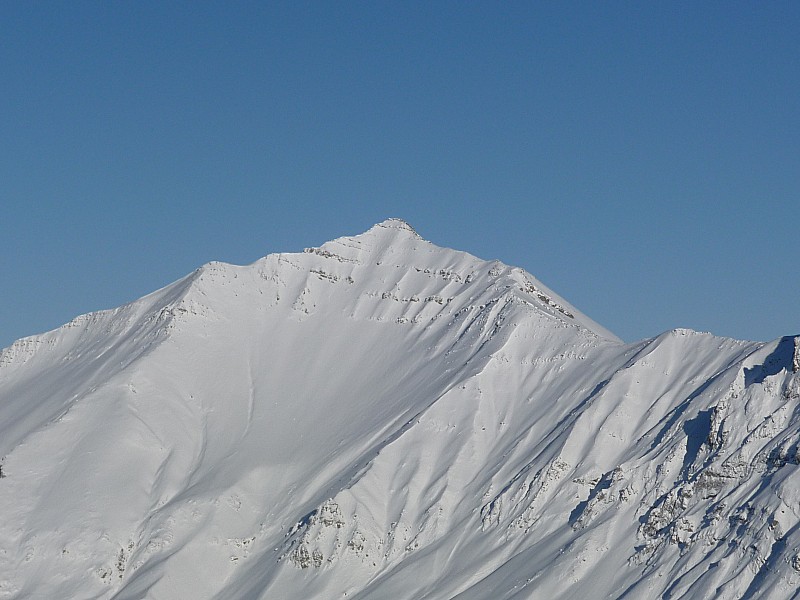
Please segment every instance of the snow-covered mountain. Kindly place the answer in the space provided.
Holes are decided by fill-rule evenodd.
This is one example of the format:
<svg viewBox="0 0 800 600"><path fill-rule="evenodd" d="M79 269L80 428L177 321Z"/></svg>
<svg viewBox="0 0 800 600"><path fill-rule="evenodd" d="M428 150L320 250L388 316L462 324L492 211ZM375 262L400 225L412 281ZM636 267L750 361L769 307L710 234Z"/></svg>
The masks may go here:
<svg viewBox="0 0 800 600"><path fill-rule="evenodd" d="M298 254L272 254L248 266L210 263L176 283L120 308L79 317L56 331L20 340L0 353L0 598L151 599L288 599L757 598L788 598L800 592L800 340L789 336L770 343L743 342L681 329L626 345L524 271L428 243L402 221L390 219L357 236L341 238Z"/></svg>

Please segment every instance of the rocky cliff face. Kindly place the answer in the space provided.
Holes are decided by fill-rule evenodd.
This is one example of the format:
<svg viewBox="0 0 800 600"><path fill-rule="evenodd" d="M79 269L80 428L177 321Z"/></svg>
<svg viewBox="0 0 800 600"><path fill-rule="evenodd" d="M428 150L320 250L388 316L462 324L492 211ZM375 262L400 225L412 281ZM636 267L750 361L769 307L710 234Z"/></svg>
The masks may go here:
<svg viewBox="0 0 800 600"><path fill-rule="evenodd" d="M0 597L163 598L551 598L650 597L693 598L790 597L800 584L800 487L798 339L786 337L767 344L731 340L679 329L627 346L523 270L439 247L420 238L405 222L391 219L358 236L344 237L298 254L270 255L245 268L214 262L166 288L119 309L88 315L45 335L19 341L0 354L0 446L3 458L0 486Z"/></svg>

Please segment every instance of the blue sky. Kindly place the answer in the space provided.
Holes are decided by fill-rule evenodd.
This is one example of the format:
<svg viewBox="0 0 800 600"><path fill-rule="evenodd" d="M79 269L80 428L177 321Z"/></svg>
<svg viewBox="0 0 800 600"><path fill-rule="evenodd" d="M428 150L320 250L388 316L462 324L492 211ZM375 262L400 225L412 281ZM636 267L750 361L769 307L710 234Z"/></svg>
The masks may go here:
<svg viewBox="0 0 800 600"><path fill-rule="evenodd" d="M246 264L274 251L297 251L341 235L358 233L389 216L403 217L430 241L523 267L594 319L630 342L681 326L739 338L766 340L800 332L800 201L800 2L541 3L449 2L260 3L148 2L19 2L0 5L0 237L0 345L59 326L78 314L122 304L171 282L211 259Z"/></svg>

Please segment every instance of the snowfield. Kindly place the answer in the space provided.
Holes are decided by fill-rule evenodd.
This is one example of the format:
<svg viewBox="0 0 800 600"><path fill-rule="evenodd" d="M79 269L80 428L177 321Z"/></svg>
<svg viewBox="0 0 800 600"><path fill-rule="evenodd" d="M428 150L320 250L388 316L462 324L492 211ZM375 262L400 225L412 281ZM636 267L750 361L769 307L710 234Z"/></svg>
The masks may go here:
<svg viewBox="0 0 800 600"><path fill-rule="evenodd" d="M800 338L786 337L767 343L740 341L679 329L626 345L523 270L440 247L422 239L405 222L391 218L358 236L344 237L298 254L272 254L246 267L212 262L166 288L117 309L84 315L49 333L20 340L0 352L0 599L255 599L465 600L611 598L790 598L800 594Z"/></svg>

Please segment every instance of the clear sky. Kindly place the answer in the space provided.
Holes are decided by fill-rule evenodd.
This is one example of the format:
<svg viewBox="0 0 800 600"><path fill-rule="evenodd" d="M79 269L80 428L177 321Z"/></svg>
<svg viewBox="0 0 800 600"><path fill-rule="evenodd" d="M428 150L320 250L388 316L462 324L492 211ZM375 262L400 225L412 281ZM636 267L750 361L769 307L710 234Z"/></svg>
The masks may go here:
<svg viewBox="0 0 800 600"><path fill-rule="evenodd" d="M97 2L3 2L0 10L0 345L59 326L80 313L117 306L165 285L212 259L245 264L271 252L300 250L338 236L359 233L387 217L403 217L431 242L523 267L591 317L630 342L681 326L739 338L768 340L800 330L800 2L214 2Z"/></svg>

